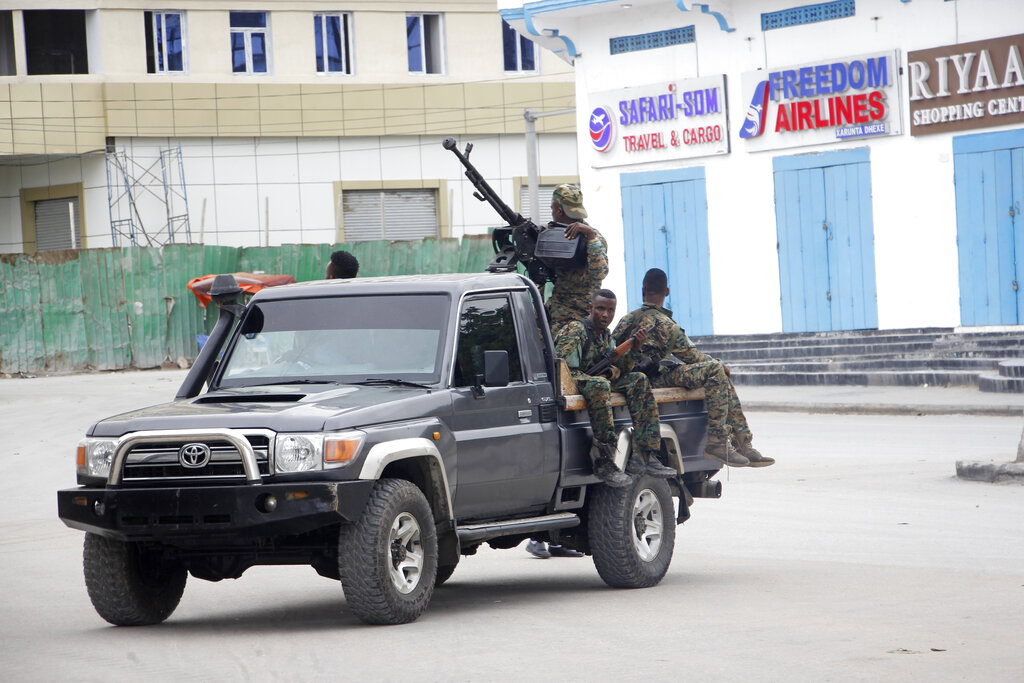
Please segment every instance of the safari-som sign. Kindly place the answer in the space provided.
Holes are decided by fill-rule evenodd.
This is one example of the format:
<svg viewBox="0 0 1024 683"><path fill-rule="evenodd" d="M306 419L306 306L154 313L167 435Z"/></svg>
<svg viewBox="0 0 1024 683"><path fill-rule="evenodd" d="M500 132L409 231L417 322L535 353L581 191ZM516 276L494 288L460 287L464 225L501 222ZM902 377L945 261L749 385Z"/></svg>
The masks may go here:
<svg viewBox="0 0 1024 683"><path fill-rule="evenodd" d="M608 166L666 159L674 159L728 153L727 110L723 75L696 79L631 88L614 92L593 94L591 101L596 105L591 111L589 126L592 147L597 154L593 158L593 166Z"/></svg>

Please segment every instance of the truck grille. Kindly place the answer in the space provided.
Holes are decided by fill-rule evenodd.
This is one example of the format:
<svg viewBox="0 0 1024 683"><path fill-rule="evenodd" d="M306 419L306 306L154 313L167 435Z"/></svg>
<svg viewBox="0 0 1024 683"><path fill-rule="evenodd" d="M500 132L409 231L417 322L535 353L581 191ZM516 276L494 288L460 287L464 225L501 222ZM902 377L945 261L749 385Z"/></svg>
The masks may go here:
<svg viewBox="0 0 1024 683"><path fill-rule="evenodd" d="M195 440L169 439L165 442L141 443L131 447L127 454L123 470L122 481L131 482L178 479L246 479L241 455L236 447L226 440ZM183 466L179 459L179 449L190 443L204 443L210 450L209 462L205 466L195 468ZM252 446L261 476L269 474L270 437L264 434L245 434L246 438Z"/></svg>

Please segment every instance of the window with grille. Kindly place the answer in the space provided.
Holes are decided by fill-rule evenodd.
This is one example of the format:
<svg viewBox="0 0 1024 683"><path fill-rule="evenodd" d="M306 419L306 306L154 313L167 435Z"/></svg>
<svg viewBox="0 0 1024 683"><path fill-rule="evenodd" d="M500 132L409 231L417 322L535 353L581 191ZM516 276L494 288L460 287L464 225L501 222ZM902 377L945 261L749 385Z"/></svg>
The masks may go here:
<svg viewBox="0 0 1024 683"><path fill-rule="evenodd" d="M81 236L78 197L68 197L65 198L34 201L34 216L37 251L76 249L81 248Z"/></svg>
<svg viewBox="0 0 1024 683"><path fill-rule="evenodd" d="M694 26L690 26L629 36L615 37L610 39L610 53L613 55L695 42Z"/></svg>
<svg viewBox="0 0 1024 683"><path fill-rule="evenodd" d="M799 25L850 17L855 15L855 0L836 0L836 1L803 6L761 14L761 27L763 31Z"/></svg>
<svg viewBox="0 0 1024 683"><path fill-rule="evenodd" d="M552 220L551 209L552 195L556 185L538 185L538 216L527 216L531 211L529 197L529 184L524 184L520 186L519 197L519 213L530 218L536 225L541 226L546 224Z"/></svg>
<svg viewBox="0 0 1024 683"><path fill-rule="evenodd" d="M344 228L345 242L377 240L414 240L439 236L438 198L436 190L411 189L407 190L342 190L342 204Z"/></svg>

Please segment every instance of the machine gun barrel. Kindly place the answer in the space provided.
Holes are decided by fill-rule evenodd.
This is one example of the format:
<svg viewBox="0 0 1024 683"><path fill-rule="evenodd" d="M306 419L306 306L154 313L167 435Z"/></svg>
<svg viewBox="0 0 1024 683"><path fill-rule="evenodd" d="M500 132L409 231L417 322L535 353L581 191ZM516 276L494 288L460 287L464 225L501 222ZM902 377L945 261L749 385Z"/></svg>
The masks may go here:
<svg viewBox="0 0 1024 683"><path fill-rule="evenodd" d="M481 201L487 201L509 226L516 227L528 221L501 200L498 195L470 161L468 157L472 149L472 143L468 143L464 153L458 150L456 140L452 137L443 139L442 146L455 154L466 170L465 175L476 188L474 195Z"/></svg>

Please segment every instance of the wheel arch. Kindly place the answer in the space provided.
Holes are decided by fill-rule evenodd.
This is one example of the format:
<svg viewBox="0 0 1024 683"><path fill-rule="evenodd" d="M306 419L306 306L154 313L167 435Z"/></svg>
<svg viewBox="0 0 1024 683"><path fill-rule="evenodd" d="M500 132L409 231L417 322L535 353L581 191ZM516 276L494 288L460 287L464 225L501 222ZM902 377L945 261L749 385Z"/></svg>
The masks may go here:
<svg viewBox="0 0 1024 683"><path fill-rule="evenodd" d="M430 504L437 525L453 521L453 514L450 489L442 457L435 444L428 439L420 437L399 439L376 444L372 446L364 461L359 477L361 479L377 480L383 478L401 478L409 481L421 489Z"/></svg>

